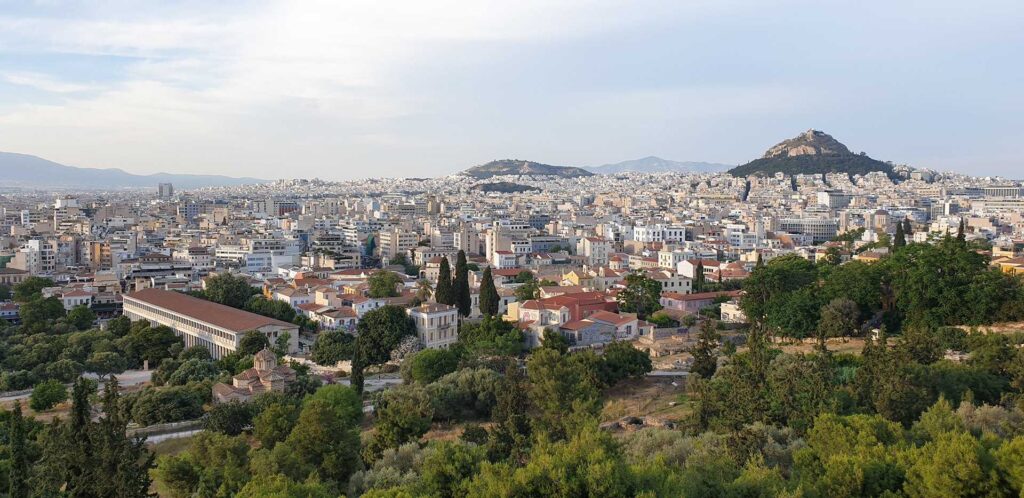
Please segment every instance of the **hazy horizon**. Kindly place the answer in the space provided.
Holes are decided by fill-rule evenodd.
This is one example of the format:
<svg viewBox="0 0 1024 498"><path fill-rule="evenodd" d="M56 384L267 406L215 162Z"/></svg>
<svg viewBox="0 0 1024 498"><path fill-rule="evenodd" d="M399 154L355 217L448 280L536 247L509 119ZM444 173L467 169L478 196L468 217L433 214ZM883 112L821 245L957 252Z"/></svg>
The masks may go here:
<svg viewBox="0 0 1024 498"><path fill-rule="evenodd" d="M564 166L594 166L651 156L673 160L740 164L760 156L770 146L812 127L827 132L856 152L917 167L1018 178L1024 129L1017 118L1024 105L1018 89L1024 72L1015 61L1024 47L1024 11L1014 2L862 2L853 7L812 2L641 1L625 5L607 1L525 2L495 5L458 2L221 2L149 3L114 1L96 5L89 2L5 2L0 19L0 150L33 155L72 166L121 169L133 173L192 173L265 178L316 177L338 180L371 176L442 176L495 159L517 158Z"/></svg>

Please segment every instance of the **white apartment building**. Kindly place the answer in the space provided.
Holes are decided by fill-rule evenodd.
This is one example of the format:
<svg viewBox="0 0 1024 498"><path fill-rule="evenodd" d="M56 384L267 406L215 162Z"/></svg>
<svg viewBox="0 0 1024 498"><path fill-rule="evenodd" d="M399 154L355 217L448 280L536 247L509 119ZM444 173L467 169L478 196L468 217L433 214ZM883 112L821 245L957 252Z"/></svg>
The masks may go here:
<svg viewBox="0 0 1024 498"><path fill-rule="evenodd" d="M685 241L686 235L686 228L682 226L671 226L660 224L652 225L638 225L633 228L632 240L644 243L680 243Z"/></svg>
<svg viewBox="0 0 1024 498"><path fill-rule="evenodd" d="M578 251L579 254L587 258L587 263L591 266L604 266L608 264L609 258L612 251L611 242L606 239L597 237L586 237L580 240Z"/></svg>

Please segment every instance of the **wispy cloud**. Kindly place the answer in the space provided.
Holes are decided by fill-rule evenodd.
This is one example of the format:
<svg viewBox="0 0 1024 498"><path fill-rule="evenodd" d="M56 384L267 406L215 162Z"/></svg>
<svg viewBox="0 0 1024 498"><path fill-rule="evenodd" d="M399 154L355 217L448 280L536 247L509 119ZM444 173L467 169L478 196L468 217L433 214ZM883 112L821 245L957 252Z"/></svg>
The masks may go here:
<svg viewBox="0 0 1024 498"><path fill-rule="evenodd" d="M599 155L696 154L675 159L743 160L769 140L825 123L883 135L870 121L908 98L924 109L947 97L943 72L978 75L981 87L1011 80L1021 72L1005 64L997 74L957 71L948 60L929 58L932 52L971 61L995 47L1021 48L1020 37L1009 30L1021 16L1009 0L979 10L951 0L931 3L924 20L906 38L900 10L886 2L864 6L877 25L853 12L807 0L642 0L626 3L610 0L522 0L517 2L313 0L309 1L149 2L112 0L53 5L14 4L0 12L0 81L53 94L49 99L6 101L0 117L0 148L28 152L78 164L121 167L136 171L211 171L269 177L288 174L328 177L364 176L369 171L398 175L439 174L502 155L545 154L537 160L575 164L601 162ZM991 102L1019 104L1011 89L995 88L981 94ZM726 133L756 138L746 151L721 138ZM979 123L961 122L984 138Z"/></svg>
<svg viewBox="0 0 1024 498"><path fill-rule="evenodd" d="M93 91L99 88L94 85L71 82L61 81L45 74L33 72L9 72L0 75L3 80L10 84L29 87L47 92L64 94L65 93L79 93Z"/></svg>

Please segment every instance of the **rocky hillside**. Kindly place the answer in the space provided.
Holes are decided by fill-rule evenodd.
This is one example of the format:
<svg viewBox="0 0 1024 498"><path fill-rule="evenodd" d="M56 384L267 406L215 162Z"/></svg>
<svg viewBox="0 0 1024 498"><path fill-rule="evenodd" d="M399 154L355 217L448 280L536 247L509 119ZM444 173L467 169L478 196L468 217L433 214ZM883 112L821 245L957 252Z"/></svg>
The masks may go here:
<svg viewBox="0 0 1024 498"><path fill-rule="evenodd" d="M573 178L593 175L594 174L581 168L549 165L530 161L506 159L494 161L465 170L462 174L478 179L486 179L498 176L512 175L533 176L556 176L566 178Z"/></svg>
<svg viewBox="0 0 1024 498"><path fill-rule="evenodd" d="M781 172L788 175L803 174L846 173L850 175L863 175L877 170L892 176L893 170L890 164L871 158L863 153L855 154L844 145L831 136L821 131L811 129L791 139L786 140L770 148L763 157L729 170L731 175L743 177L751 175L768 176Z"/></svg>

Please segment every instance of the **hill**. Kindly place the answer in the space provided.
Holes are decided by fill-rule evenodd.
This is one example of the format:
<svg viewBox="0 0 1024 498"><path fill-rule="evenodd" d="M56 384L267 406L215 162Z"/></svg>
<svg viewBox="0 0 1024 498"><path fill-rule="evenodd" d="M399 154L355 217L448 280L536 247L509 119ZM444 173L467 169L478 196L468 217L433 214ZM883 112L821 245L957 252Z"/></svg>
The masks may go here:
<svg viewBox="0 0 1024 498"><path fill-rule="evenodd" d="M490 182L488 183L481 183L473 186L472 189L486 193L494 192L503 193L520 193L530 191L541 191L541 188L509 182Z"/></svg>
<svg viewBox="0 0 1024 498"><path fill-rule="evenodd" d="M736 167L728 171L731 175L742 177L753 175L762 176L769 176L780 172L788 175L803 174L846 173L850 175L863 175L877 170L892 176L894 171L891 165L872 158L863 153L854 154L844 145L826 133L811 129L791 139L786 140L770 148L763 157Z"/></svg>
<svg viewBox="0 0 1024 498"><path fill-rule="evenodd" d="M156 187L158 183L171 182L177 190L210 186L226 186L259 183L267 181L254 178L239 178L217 175L174 174L162 173L147 175L132 174L116 168L106 169L82 168L65 165L30 155L5 152L0 152L0 184L9 187L45 188L52 187L73 187L85 189L104 189L119 188Z"/></svg>
<svg viewBox="0 0 1024 498"><path fill-rule="evenodd" d="M506 159L493 161L467 169L461 173L476 179L486 179L498 176L510 175L533 176L556 176L564 178L574 178L594 175L593 173L581 168L549 165L530 161Z"/></svg>
<svg viewBox="0 0 1024 498"><path fill-rule="evenodd" d="M664 159L653 156L598 166L584 167L590 172L598 174L613 174L626 172L655 173L677 172L682 173L710 173L723 171L733 166L719 163L697 162L683 162Z"/></svg>

